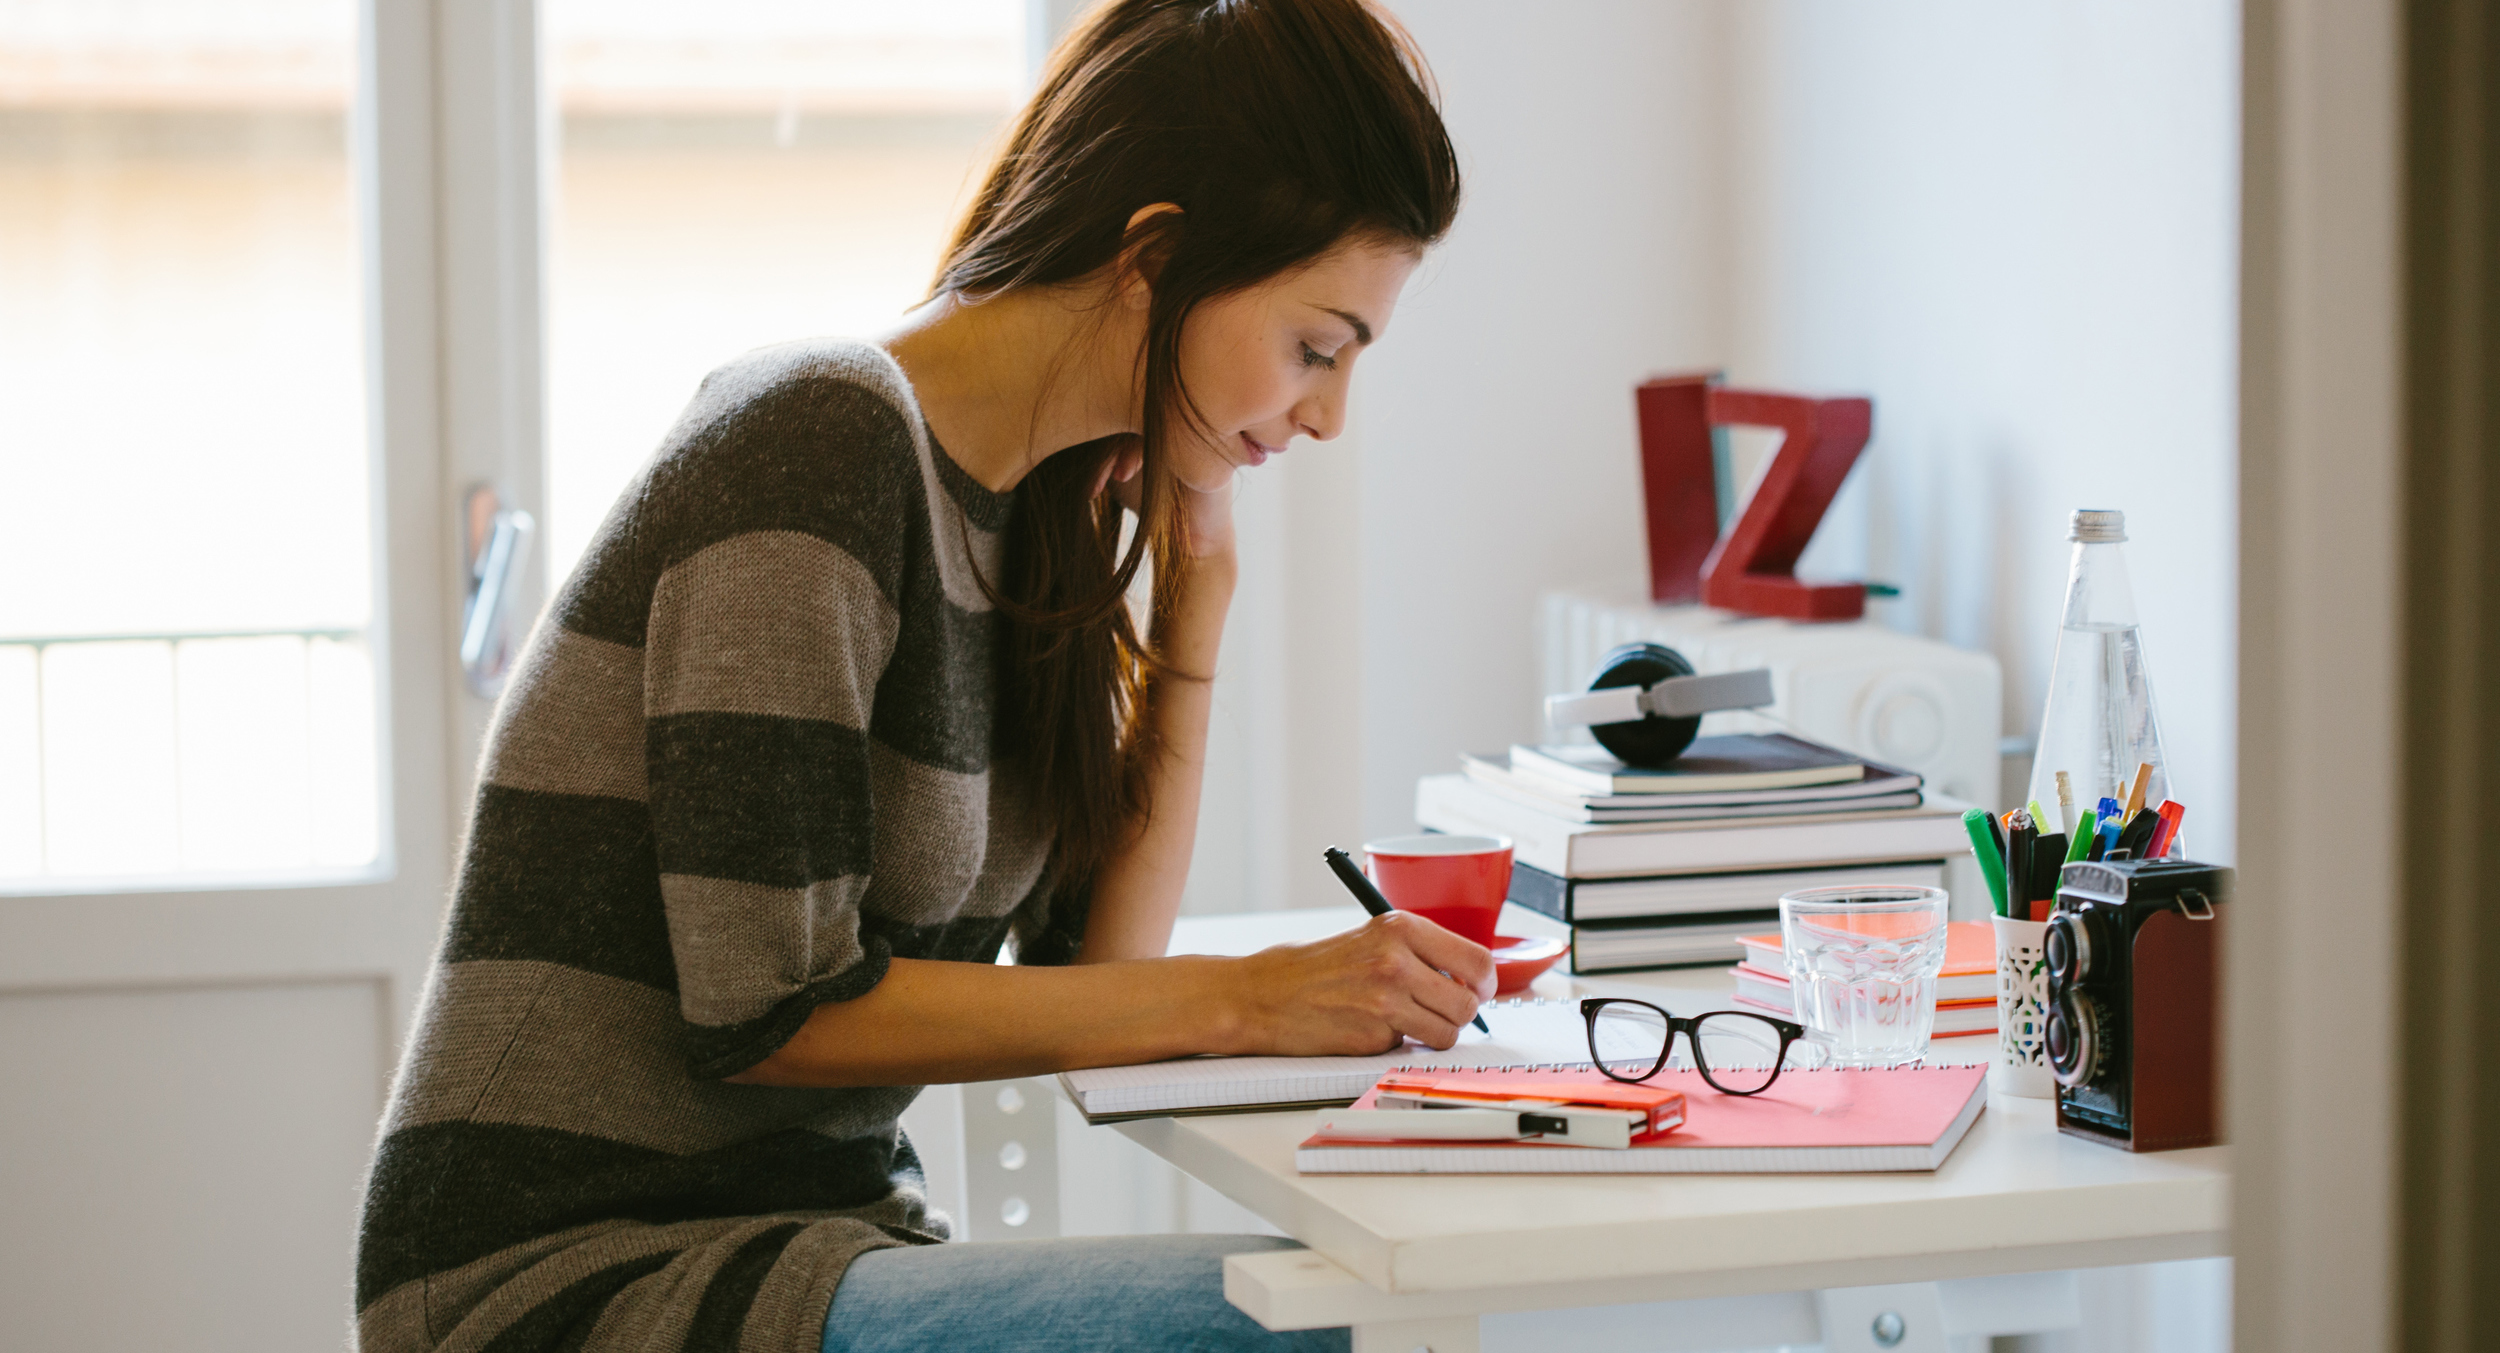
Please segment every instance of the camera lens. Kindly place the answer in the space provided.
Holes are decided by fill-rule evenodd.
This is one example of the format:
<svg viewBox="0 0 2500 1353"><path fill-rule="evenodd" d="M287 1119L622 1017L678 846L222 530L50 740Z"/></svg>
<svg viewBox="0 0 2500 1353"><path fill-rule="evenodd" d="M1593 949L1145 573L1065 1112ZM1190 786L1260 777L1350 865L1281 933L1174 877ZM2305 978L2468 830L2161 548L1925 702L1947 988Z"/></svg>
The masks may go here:
<svg viewBox="0 0 2500 1353"><path fill-rule="evenodd" d="M2052 1071L2060 1085L2072 1087L2087 1084L2097 1071L2097 1020L2095 1011L2080 993L2070 990L2049 1011L2045 1042Z"/></svg>
<svg viewBox="0 0 2500 1353"><path fill-rule="evenodd" d="M2056 981L2069 986L2081 983L2091 974L2094 964L2092 915L2087 912L2060 913L2051 919L2044 940L2044 957L2048 971Z"/></svg>

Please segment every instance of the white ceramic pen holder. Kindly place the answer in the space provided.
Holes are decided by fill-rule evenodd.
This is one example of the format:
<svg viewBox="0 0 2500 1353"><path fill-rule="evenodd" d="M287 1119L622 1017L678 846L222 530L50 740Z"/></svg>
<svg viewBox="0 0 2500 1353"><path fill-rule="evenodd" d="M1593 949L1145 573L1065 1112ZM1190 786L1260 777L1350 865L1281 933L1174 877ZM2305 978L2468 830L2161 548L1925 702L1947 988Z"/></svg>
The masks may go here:
<svg viewBox="0 0 2500 1353"><path fill-rule="evenodd" d="M2046 1050L2048 983L2045 952L2046 923L2000 916L1992 918L1996 950L1999 1047L1989 1078L1992 1093L2046 1099L2055 1097L2056 1086Z"/></svg>

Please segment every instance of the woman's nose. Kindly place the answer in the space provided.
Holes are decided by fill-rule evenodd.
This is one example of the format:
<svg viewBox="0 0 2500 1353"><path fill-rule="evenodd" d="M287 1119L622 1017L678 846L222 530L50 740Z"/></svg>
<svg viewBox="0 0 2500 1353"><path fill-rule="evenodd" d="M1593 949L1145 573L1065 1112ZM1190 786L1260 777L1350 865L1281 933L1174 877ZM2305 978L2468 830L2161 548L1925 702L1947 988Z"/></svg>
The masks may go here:
<svg viewBox="0 0 2500 1353"><path fill-rule="evenodd" d="M1297 405L1294 411L1294 419L1301 434L1315 441L1329 441L1343 431L1345 402L1342 388L1332 388L1313 395Z"/></svg>

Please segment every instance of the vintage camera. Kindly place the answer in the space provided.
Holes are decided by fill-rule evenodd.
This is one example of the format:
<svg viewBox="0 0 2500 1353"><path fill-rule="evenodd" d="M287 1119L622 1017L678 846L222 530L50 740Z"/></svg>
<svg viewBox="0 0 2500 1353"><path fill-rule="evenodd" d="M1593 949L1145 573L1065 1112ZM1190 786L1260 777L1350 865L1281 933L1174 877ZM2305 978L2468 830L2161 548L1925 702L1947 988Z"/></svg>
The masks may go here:
<svg viewBox="0 0 2500 1353"><path fill-rule="evenodd" d="M2119 861L2066 863L2045 939L2048 986L2047 1052L2057 1084L2058 1121L2061 1131L2140 1152L2210 1145L2218 1139L2219 932L2232 883L2231 869L2189 861Z"/></svg>

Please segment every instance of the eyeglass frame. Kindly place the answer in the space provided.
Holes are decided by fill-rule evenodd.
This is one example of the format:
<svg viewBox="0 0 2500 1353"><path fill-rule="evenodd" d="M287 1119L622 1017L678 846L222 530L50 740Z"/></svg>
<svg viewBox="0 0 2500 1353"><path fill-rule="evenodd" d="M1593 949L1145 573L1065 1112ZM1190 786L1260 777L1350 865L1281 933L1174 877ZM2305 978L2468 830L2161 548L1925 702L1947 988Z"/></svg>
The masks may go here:
<svg viewBox="0 0 2500 1353"><path fill-rule="evenodd" d="M1714 1010L1687 1017L1678 1017L1659 1006L1631 997L1586 997L1580 1002L1592 1063L1606 1078L1635 1085L1650 1080L1665 1069L1680 1032L1693 1047L1695 1069L1712 1088L1727 1095L1748 1096L1763 1093L1776 1083L1784 1071L1787 1052L1797 1041L1809 1039L1809 1031L1801 1024L1756 1011ZM1716 1015L1740 1016L1771 1025L1782 1037L1772 1065L1770 1077L1761 1085L1749 1090L1731 1089L1720 1084L1710 1071L1697 1034L1698 1023ZM1667 1030L1657 1060L1647 1072L1637 1076L1620 1075L1607 1065L1599 1050L1595 1022L1602 1007L1612 1004L1633 1005L1652 1011L1664 1021Z"/></svg>

